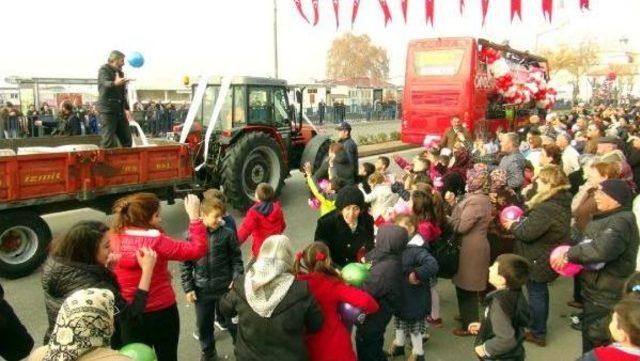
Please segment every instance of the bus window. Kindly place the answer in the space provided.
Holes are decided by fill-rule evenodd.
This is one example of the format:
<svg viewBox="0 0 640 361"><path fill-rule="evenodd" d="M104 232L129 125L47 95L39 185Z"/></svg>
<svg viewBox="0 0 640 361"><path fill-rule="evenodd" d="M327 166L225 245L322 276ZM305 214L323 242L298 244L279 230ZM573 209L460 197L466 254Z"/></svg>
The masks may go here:
<svg viewBox="0 0 640 361"><path fill-rule="evenodd" d="M419 76L452 76L458 74L463 58L465 50L461 49L439 49L435 50L418 50L414 52L413 66L414 70L414 75Z"/></svg>

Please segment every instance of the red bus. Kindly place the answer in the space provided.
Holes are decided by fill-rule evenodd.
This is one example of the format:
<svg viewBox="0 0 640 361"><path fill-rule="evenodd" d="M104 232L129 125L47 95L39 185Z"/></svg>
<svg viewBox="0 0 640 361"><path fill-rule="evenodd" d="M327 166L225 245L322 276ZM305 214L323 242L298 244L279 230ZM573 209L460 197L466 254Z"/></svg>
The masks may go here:
<svg viewBox="0 0 640 361"><path fill-rule="evenodd" d="M500 51L507 62L515 78L525 76L527 67L534 66L542 69L548 79L548 68L546 59L513 49L507 46L493 43L486 40L467 37L441 38L416 40L409 42L407 54L405 82L402 109L401 140L406 143L422 144L426 134L439 138L449 126L452 116L458 116L471 133L479 129L495 133L497 127L512 128L527 119L529 115L542 111L535 108L535 102L517 107L506 106L497 92L493 79L480 55L483 47L490 47Z"/></svg>

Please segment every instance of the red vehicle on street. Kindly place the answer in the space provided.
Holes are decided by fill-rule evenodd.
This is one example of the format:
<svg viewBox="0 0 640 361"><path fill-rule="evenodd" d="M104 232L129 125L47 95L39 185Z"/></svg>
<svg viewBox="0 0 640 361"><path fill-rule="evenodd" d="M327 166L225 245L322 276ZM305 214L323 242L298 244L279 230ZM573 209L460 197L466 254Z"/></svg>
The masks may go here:
<svg viewBox="0 0 640 361"><path fill-rule="evenodd" d="M495 87L494 80L488 69L486 61L482 57L481 52L484 47L493 48L501 52L507 62L515 79L526 76L528 67L533 66L543 69L548 80L548 68L546 59L485 40L466 37L458 38L440 38L416 40L409 43L407 54L401 133L401 140L407 143L422 144L426 134L439 138L449 126L452 116L459 116L470 133L479 130L494 132L499 127L512 128L532 114L541 111L535 108L535 102L517 107L506 106Z"/></svg>
<svg viewBox="0 0 640 361"><path fill-rule="evenodd" d="M0 277L17 278L28 274L38 267L45 258L53 234L41 215L86 207L110 213L114 201L125 195L137 192L153 192L170 204L185 193L198 192L210 188L222 188L232 206L244 211L253 204L256 187L261 183L269 183L279 195L290 172L309 162L314 170L325 161L331 140L327 136L318 134L302 112L302 89L290 88L284 80L267 78L237 77L226 83L226 95L223 102L221 91L225 83L219 78L204 82L200 99L192 98L193 122L183 130L183 142L164 139L147 139L137 122L130 123L134 141L134 148L101 149L99 136L46 137L18 139L0 139ZM216 118L215 104L221 104ZM295 99L290 99L289 93L294 94Z"/></svg>

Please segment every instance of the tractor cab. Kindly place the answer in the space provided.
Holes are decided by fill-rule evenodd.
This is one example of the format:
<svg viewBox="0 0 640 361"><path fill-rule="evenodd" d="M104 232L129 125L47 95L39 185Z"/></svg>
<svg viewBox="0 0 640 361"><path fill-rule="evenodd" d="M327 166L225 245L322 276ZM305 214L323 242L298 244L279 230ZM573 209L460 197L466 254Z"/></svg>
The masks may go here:
<svg viewBox="0 0 640 361"><path fill-rule="evenodd" d="M191 107L197 107L195 119L189 130L177 129L187 133L187 142L191 145L195 155L194 161L200 183L205 187L223 187L231 202L237 208L246 209L253 203L255 190L259 183L270 183L278 194L290 170L300 168L305 149L317 134L310 122L305 122L302 114L291 101L289 94L294 94L294 101L301 97L301 91L288 88L286 81L277 79L248 77L237 77L232 79L228 89L222 89L224 83L221 78L215 78L208 82L200 102L194 95ZM217 119L212 119L216 105L221 102ZM192 86L192 94L196 94L198 85ZM328 147L314 146L319 152ZM227 93L223 100L218 100L221 93ZM321 141L317 138L314 144Z"/></svg>

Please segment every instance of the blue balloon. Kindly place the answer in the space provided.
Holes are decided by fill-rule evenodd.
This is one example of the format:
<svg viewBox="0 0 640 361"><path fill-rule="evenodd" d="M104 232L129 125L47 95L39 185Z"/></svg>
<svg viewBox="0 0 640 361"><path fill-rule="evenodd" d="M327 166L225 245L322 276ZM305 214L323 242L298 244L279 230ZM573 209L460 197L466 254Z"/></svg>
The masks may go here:
<svg viewBox="0 0 640 361"><path fill-rule="evenodd" d="M143 55L139 52L135 51L130 54L127 58L128 62L132 67L137 68L142 67L144 63L144 59Z"/></svg>

